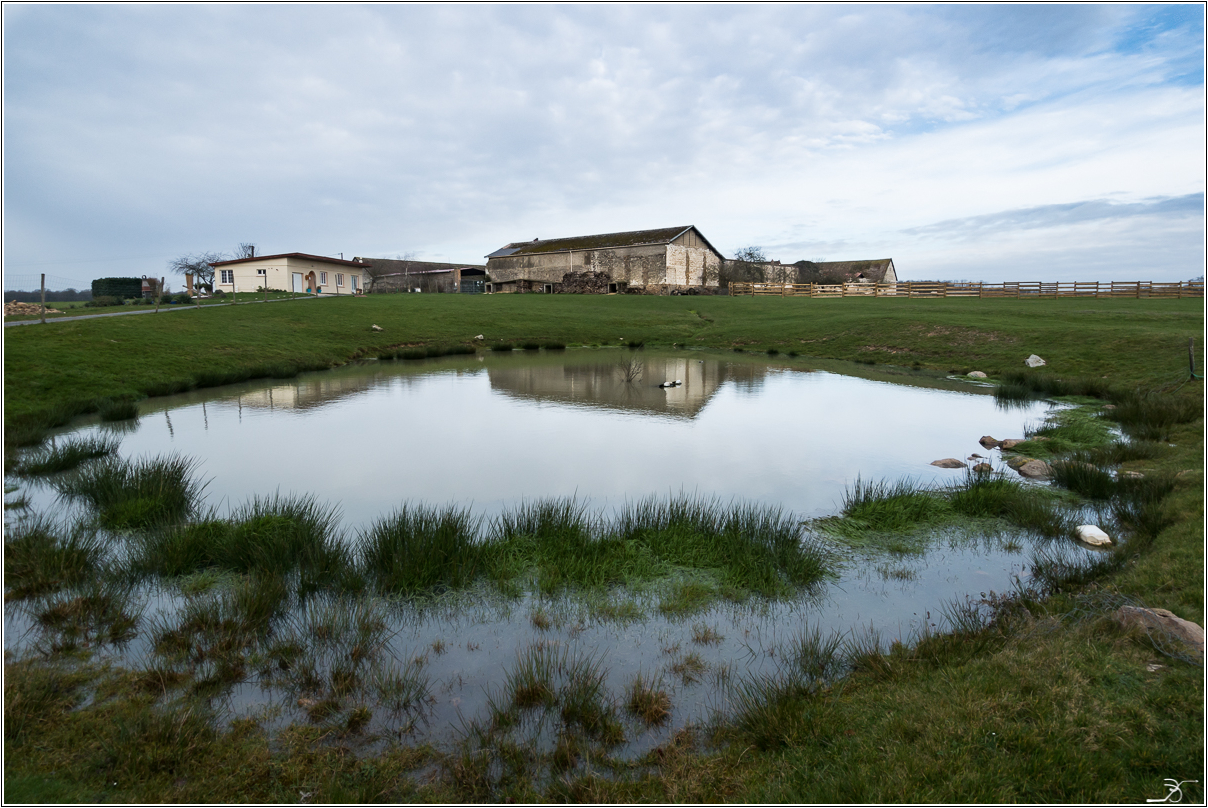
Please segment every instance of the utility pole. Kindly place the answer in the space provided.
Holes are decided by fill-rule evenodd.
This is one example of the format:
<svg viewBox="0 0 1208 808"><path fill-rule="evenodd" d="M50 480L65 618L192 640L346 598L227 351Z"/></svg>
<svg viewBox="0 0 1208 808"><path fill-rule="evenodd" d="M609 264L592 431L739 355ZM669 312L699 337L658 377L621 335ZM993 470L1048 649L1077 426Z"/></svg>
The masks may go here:
<svg viewBox="0 0 1208 808"><path fill-rule="evenodd" d="M45 273L41 273L41 304L40 321L43 325L46 321L46 301L45 278Z"/></svg>

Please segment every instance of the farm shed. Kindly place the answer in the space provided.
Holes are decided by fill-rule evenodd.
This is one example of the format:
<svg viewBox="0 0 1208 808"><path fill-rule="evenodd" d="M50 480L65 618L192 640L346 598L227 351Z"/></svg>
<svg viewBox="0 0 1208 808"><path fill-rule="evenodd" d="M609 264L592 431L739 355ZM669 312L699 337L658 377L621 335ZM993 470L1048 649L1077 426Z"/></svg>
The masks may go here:
<svg viewBox="0 0 1208 808"><path fill-rule="evenodd" d="M488 292L609 293L633 291L651 294L679 293L692 288L717 287L719 270L723 257L693 225L658 229L511 243L487 256Z"/></svg>
<svg viewBox="0 0 1208 808"><path fill-rule="evenodd" d="M212 263L215 272L214 290L252 292L264 288L302 293L343 295L362 294L367 266L362 262L298 253L289 253L230 260Z"/></svg>
<svg viewBox="0 0 1208 808"><path fill-rule="evenodd" d="M466 293L480 293L485 291L486 266L482 265L470 265L397 259L387 259L360 257L353 259L365 263L369 268L367 287L369 293L425 292Z"/></svg>

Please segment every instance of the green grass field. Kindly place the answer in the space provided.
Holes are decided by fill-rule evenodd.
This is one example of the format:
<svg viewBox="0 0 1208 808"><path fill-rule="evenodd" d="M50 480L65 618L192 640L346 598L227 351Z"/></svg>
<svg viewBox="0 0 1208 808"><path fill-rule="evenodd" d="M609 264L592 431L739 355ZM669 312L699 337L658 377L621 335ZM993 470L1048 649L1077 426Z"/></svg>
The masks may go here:
<svg viewBox="0 0 1208 808"><path fill-rule="evenodd" d="M1188 341L1195 338L1196 372L1203 372L1203 303L1197 300L812 300L776 298L396 295L283 303L11 328L5 331L6 474L15 443L33 443L41 430L111 403L258 376L283 375L369 358L399 348L562 342L569 346L660 346L789 354L942 372L984 371L993 377L1027 370L1022 361L1034 352L1049 364L1018 382L1041 390L1074 380L1099 380L1129 418L1142 418L1146 409L1181 413L1154 426L1162 444L1127 453L1100 445L1094 451L1162 483L1161 494L1136 505L1137 534L1093 575L1070 575L1047 597L992 598L993 622L965 621L958 632L856 655L850 675L817 685L792 675L749 683L740 714L729 725L685 730L635 763L617 763L612 779L569 773L550 782L501 775L472 753L450 756L404 745L357 755L357 727L296 726L273 734L251 721L216 732L197 706L151 709L166 686L156 671L69 667L48 659L5 663L5 801L160 802L398 801L1140 802L1165 796L1164 779L1201 781L1184 786L1184 802L1204 800L1203 667L1177 648L1109 619L1121 602L1160 607L1203 625L1203 381L1188 378ZM86 536L63 539L50 567L31 567L41 580L85 572L90 544ZM805 670L825 663L824 643L803 641L795 662ZM35 560L6 541L6 566ZM112 593L97 592L89 603L104 609ZM1092 454L1071 437L1070 449ZM81 707L90 686L97 697Z"/></svg>

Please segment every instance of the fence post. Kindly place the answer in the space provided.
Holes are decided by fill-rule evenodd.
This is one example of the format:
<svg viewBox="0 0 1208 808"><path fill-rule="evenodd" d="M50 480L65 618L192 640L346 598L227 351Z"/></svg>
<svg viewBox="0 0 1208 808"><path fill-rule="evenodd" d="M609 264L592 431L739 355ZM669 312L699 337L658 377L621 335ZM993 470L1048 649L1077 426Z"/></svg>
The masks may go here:
<svg viewBox="0 0 1208 808"><path fill-rule="evenodd" d="M46 321L46 308L45 285L45 273L41 273L41 302L40 321L43 325Z"/></svg>

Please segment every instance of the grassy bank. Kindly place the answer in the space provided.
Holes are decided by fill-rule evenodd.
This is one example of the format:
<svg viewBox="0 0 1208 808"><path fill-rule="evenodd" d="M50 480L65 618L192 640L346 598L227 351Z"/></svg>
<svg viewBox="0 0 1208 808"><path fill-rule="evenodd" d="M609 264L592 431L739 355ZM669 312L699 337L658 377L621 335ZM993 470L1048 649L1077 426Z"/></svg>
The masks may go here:
<svg viewBox="0 0 1208 808"><path fill-rule="evenodd" d="M788 300L757 298L695 297L383 295L203 309L199 312L110 318L14 328L5 331L5 431L9 441L16 426L58 424L78 413L96 411L105 401L128 400L267 376L282 377L411 348L540 344L682 346L767 351L958 372L980 370L992 375L1024 370L1023 359L1035 352L1049 361L1041 375L1105 378L1110 385L1154 387L1186 377L1188 339L1203 333L1202 302L1195 300ZM1203 367L1203 344L1197 346L1197 366Z"/></svg>
<svg viewBox="0 0 1208 808"><path fill-rule="evenodd" d="M921 635L886 648L854 635L841 647L803 632L778 675L741 683L739 708L727 722L685 729L636 762L608 761L608 752L624 722L657 722L666 706L656 682L635 679L618 700L600 690L600 661L534 646L516 657L489 721L468 727L465 745L453 754L365 736L361 693L396 705L402 714L426 694L420 673L379 658L381 624L372 607L341 611L319 597L297 623L283 627L274 575L284 569L302 589L355 588L351 568L376 592L442 584L450 561L477 544L456 512L387 516L361 539L359 558L340 558L324 538L325 515L296 502L255 502L225 521L189 511L187 497L161 512L144 473L82 474L75 493L113 523L141 530L160 519L187 518L194 532L147 532L163 545L128 544L117 559L92 531L40 523L5 540L6 598L39 598L63 646L5 668L5 784L7 801L458 801L489 800L840 802L1140 802L1165 795L1164 778L1201 780L1183 787L1185 802L1203 799L1203 668L1180 646L1110 619L1122 603L1157 607L1203 624L1203 382L1187 380L1187 340L1204 332L1201 301L809 300L698 298L459 297L414 295L255 306L16 328L5 332L6 438L112 402L258 375L282 374L407 350L492 344L677 345L826 357L957 372L981 370L1018 386L1011 396L1100 394L1117 403L1092 421L1042 424L1024 450L1041 459L1079 463L1056 475L1061 496L1105 503L1123 540L1091 570L1049 568L1043 595L989 596L952 612L953 635ZM683 523L709 532L720 555L733 558L724 522L655 508L601 532L566 509L513 515L469 574L515 580L522 568L550 590L606 578L627 558L681 565ZM1021 521L1051 516L1017 485L975 481L963 490L938 494L892 483L851 490L844 509L860 531L906 536L946 513ZM197 592L178 621L158 627L161 663L133 671L72 663L79 648L97 636L121 641L131 624L122 586L90 584L99 569L118 583L133 577L105 566L144 559L144 574L230 582ZM247 664L265 666L315 718L280 732L246 719L218 731L205 694L248 675ZM747 588L757 591L766 562L785 580L797 562L778 557L775 523L752 549ZM37 454L37 462L111 468L101 446ZM556 744L535 758L517 738L526 720L559 726ZM1021 367L1031 352L1050 363L1038 372ZM599 542L581 552L565 553L585 533ZM1120 442L1099 428L1113 422L1130 436ZM609 769L609 778L585 772L585 758ZM392 564L399 552L414 554L416 565Z"/></svg>

